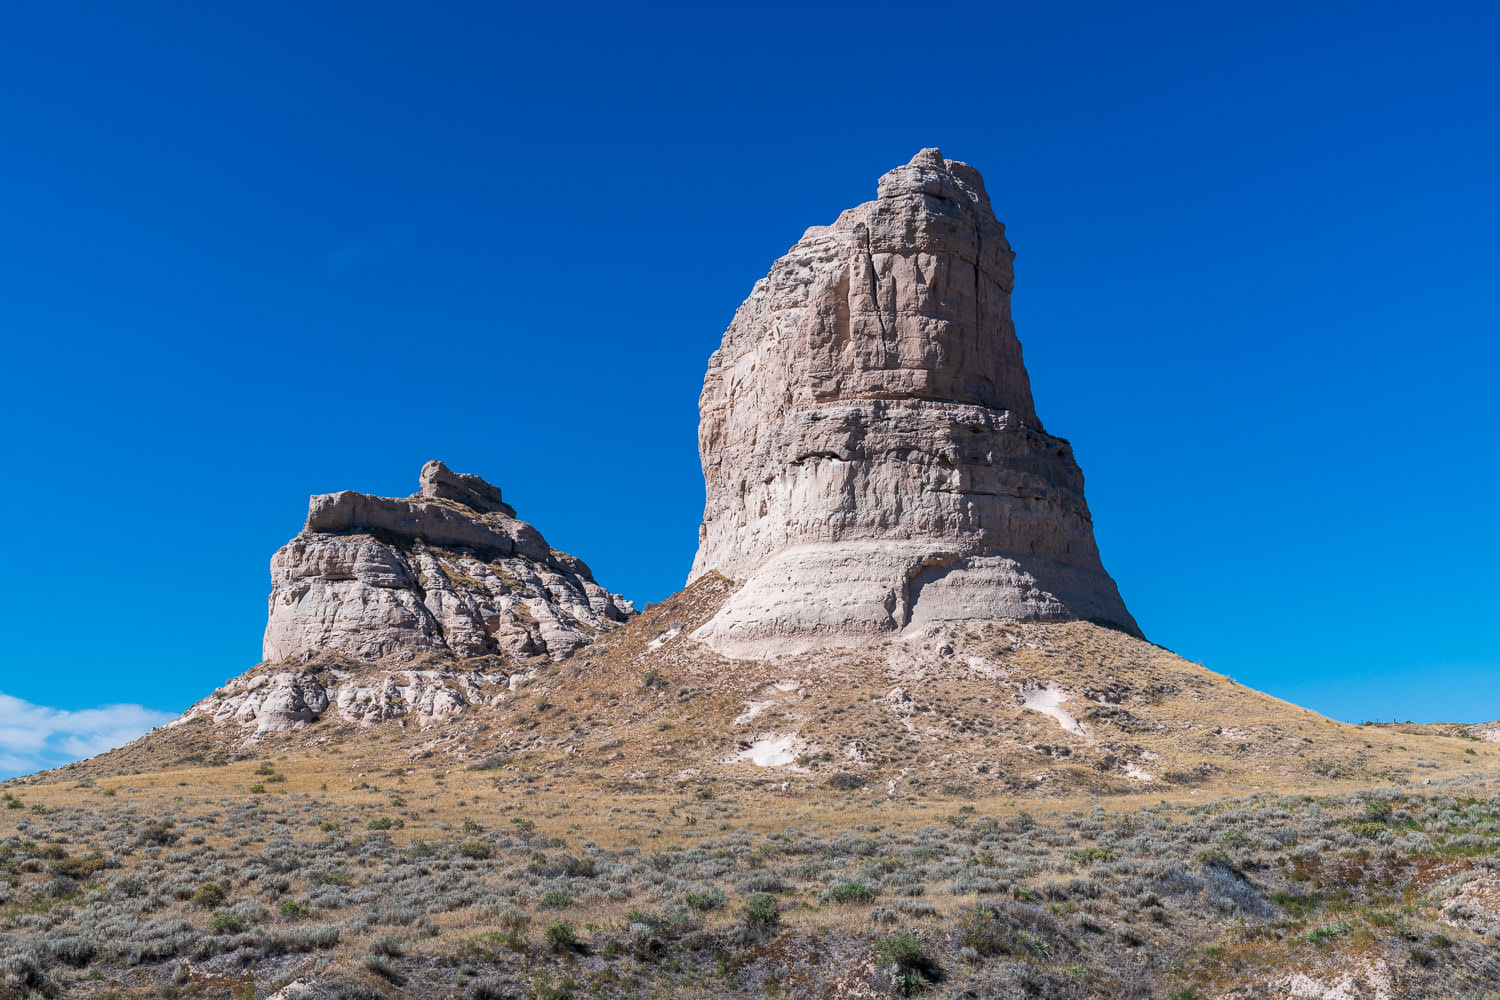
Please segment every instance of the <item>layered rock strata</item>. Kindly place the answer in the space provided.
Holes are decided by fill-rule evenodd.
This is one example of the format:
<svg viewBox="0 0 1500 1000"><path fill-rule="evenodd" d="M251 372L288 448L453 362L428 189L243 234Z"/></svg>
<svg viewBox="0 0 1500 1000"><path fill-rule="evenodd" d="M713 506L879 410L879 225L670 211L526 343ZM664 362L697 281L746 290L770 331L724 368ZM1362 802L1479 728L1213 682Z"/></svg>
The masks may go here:
<svg viewBox="0 0 1500 1000"><path fill-rule="evenodd" d="M425 663L409 667L365 668L337 657L327 657L309 665L296 664L292 670L275 667L238 676L197 704L171 725L179 725L201 716L209 718L217 726L237 726L252 742L268 733L301 729L327 716L349 724L372 726L385 721L413 722L421 727L459 717L473 706L499 704L516 685L538 675L507 673L497 658L446 664Z"/></svg>
<svg viewBox="0 0 1500 1000"><path fill-rule="evenodd" d="M503 502L500 489L475 476L455 474L435 460L422 468L419 491L408 498L388 498L348 492L312 496L305 528L271 558L272 589L262 657L274 663L327 650L365 661L424 652L446 652L462 658L491 654L563 658L634 613L629 601L598 586L583 561L550 548L540 534Z"/></svg>
<svg viewBox="0 0 1500 1000"><path fill-rule="evenodd" d="M740 584L719 613L696 634L722 652L749 656L877 635L936 620L1089 618L1139 632L1099 558L1081 473L1067 441L1047 433L1038 419L1010 310L1014 256L976 170L929 148L879 180L877 199L846 211L830 226L814 227L752 288L711 359L700 401L700 447L707 497L692 579L714 570Z"/></svg>

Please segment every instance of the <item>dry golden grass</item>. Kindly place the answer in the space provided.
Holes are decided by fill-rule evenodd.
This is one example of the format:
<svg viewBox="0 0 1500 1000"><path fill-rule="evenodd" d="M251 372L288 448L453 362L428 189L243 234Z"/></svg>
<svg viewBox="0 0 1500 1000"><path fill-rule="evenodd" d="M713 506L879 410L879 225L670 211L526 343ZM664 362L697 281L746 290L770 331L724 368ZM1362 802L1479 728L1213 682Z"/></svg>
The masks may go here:
<svg viewBox="0 0 1500 1000"><path fill-rule="evenodd" d="M575 789L549 778L546 763L518 773L444 769L429 761L384 771L371 768L380 734L352 734L341 750L348 760L288 756L148 774L9 787L20 807L0 809L0 844L30 843L16 856L51 857L35 845L52 843L72 857L103 856L120 867L94 890L106 902L121 872L149 871L158 893L177 881L197 882L207 858L228 866L227 899L301 899L332 869L355 888L433 865L435 883L459 870L500 890L513 866L575 858L627 866L629 893L547 908L536 886L518 900L532 921L513 944L501 944L505 895L433 909L411 928L370 923L363 904L321 904L311 922L342 928L339 940L308 955L253 959L249 971L215 960L95 966L120 998L168 995L177 978L207 996L265 997L272 986L319 973L389 996L468 996L466 983L487 970L538 997L573 980L573 996L646 996L690 969L688 996L763 994L766 975L793 996L859 997L875 974L870 943L896 927L914 934L943 961L954 990L1015 968L1054 985L1078 980L1081 996L1165 995L1165 987L1219 997L1302 969L1347 969L1366 959L1388 966L1410 951L1439 966L1414 968L1405 981L1429 985L1454 958L1483 946L1480 934L1440 923L1435 891L1476 868L1500 843L1500 796L1490 797L1484 779L1445 784L1431 792L1272 796L1206 802L1184 794L1176 806L1126 795L1102 802L1009 796L912 798L833 790L809 780L787 789L716 782L707 798L696 780L665 788ZM1004 866L1021 919L1042 921L1056 954L1003 951L970 967L957 951L965 914L988 899L963 883L963 871L983 872ZM1188 900L1161 911L1140 886L1203 883L1213 865L1250 874L1259 910L1214 912ZM843 879L881 884L880 871L920 873L918 902L927 908L872 925L873 904L838 905L828 894ZM634 931L646 912L661 920L701 876L682 875L719 856L725 905L692 917L685 937L663 927ZM30 913L69 912L82 901L50 900L45 868L22 867L0 928ZM745 936L742 912L758 872L773 877L782 926L774 934ZM543 930L556 920L567 920L588 947L578 957L549 952ZM237 877L246 866L287 854L302 859L269 897L266 874ZM154 851L138 838L144 825L161 819L190 839ZM214 910L168 899L158 912L183 916L202 932ZM1434 838L1417 854L1374 835L1425 830ZM92 996L90 981L61 968L53 978L67 996ZM1276 888L1318 899L1308 912L1266 901ZM1173 970L1135 973L1131 964L1147 954L1171 954ZM1348 830L1358 838L1342 853L1308 846ZM370 971L381 940L394 942L389 976ZM900 881L878 888L878 904L889 906L904 898ZM837 980L828 972L828 954L864 972ZM665 897L651 889L658 864L675 870ZM492 844L493 856L466 859L464 843ZM1119 942L1100 949L1085 942L1102 927ZM1452 837L1483 830L1473 851ZM1464 982L1484 984L1493 972L1476 967ZM1285 845L1261 835L1301 830ZM757 975L753 990L735 977Z"/></svg>
<svg viewBox="0 0 1500 1000"><path fill-rule="evenodd" d="M644 614L570 661L515 664L528 678L509 698L425 728L395 720L364 728L335 719L250 741L248 731L199 718L157 731L122 750L4 787L22 806L0 810L0 843L33 842L55 816L72 857L94 852L132 867L144 856L101 833L160 817L196 832L193 853L222 859L244 859L286 840L319 857L335 842L377 852L349 869L356 886L436 850L441 870L473 872L503 890L503 867L570 852L640 869L629 893L592 897L555 912L526 901L533 923L516 949L494 945L500 903L434 910L400 945L401 987L368 964L380 930L353 908L327 911L343 935L315 955L379 995L463 996L464 967L503 969L534 996L563 996L568 976L604 976L573 995L646 996L665 982L658 959L630 958L643 908L683 907L681 889L656 900L643 859L704 857L704 844L736 837L725 907L691 915L693 930L668 942L692 979L674 995L863 995L873 970L870 907L829 903L831 876L858 878L870 859L839 853L848 837L879 843L875 861L916 872L930 861L910 847L947 830L943 851L978 871L1010 865L1016 903L1056 921L1067 958L1010 955L1058 995L1144 996L1161 986L1222 996L1290 970L1406 954L1392 919L1432 937L1437 912L1422 894L1465 876L1492 850L1487 784L1500 762L1500 749L1461 726L1348 726L1248 689L1156 646L1088 623L958 623L866 645L756 661L725 661L691 642L690 634L722 601L725 582L709 578ZM1213 865L1225 850L1269 889L1320 884L1318 914L1260 915L1257 931L1188 907L1165 926L1129 900L1131 869ZM992 963L960 976L954 934L977 897L950 874L928 879L902 924L945 954L953 981L991 982ZM1244 847L1205 818L1281 811L1352 833L1356 846L1299 857L1295 847ZM1177 840L1170 856L1109 861L1121 870L1107 877L1086 852L1103 841L1078 833L1081 821L1129 837L1146 824L1208 823L1211 840ZM1465 821L1480 847L1444 847L1450 821L1360 823L1359 809L1370 795L1455 804L1423 808L1480 811ZM266 986L313 967L313 959L259 959L252 977L221 964L195 981L201 995L266 996ZM780 872L781 934L744 938L747 874ZM55 907L38 870L21 874L0 926ZM158 996L176 966L161 963L109 975L119 996ZM592 943L589 961L546 953L541 930L552 919L567 919ZM1098 955L1141 946L1173 951L1181 972L1135 972ZM810 875L784 854L789 830L827 847L830 869ZM772 736L789 741L796 759L766 768L737 757ZM1058 690L1081 732L1023 703L1027 691ZM1046 861L996 854L1034 825ZM1099 881L1106 896L1044 896L1062 878ZM281 898L316 891L315 872L301 870ZM1418 827L1437 840L1386 856ZM465 859L463 843L493 843L495 859ZM199 927L208 915L181 901L163 903ZM1262 823L1282 829L1289 819L1237 820L1253 842ZM1351 921L1326 940L1309 941L1319 922ZM1081 944L1107 924L1113 951ZM66 995L100 995L75 976ZM833 975L830 954L861 972ZM1087 954L1104 967L1070 972Z"/></svg>

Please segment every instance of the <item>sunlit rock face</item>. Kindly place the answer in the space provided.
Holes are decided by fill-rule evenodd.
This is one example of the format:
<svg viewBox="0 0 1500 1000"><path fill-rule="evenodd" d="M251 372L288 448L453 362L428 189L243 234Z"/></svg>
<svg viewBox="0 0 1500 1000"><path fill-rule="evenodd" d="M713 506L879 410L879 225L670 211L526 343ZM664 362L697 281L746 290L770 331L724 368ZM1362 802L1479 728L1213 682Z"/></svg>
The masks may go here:
<svg viewBox="0 0 1500 1000"><path fill-rule="evenodd" d="M408 498L379 497L348 491L311 497L305 528L271 558L272 583L262 657L272 663L330 650L363 661L432 652L468 657L494 654L518 659L542 654L560 660L635 613L629 601L598 586L583 561L553 549L501 499L501 491L477 476L456 474L435 460L422 468L419 492Z"/></svg>
<svg viewBox="0 0 1500 1000"><path fill-rule="evenodd" d="M711 359L700 401L700 448L707 498L692 578L717 570L739 587L697 636L730 655L760 655L863 639L938 620L1087 618L1139 631L1099 558L1081 473L1065 440L1047 434L1038 418L1010 311L1014 256L976 170L929 148L880 179L877 199L846 211L830 226L814 227L752 288Z"/></svg>

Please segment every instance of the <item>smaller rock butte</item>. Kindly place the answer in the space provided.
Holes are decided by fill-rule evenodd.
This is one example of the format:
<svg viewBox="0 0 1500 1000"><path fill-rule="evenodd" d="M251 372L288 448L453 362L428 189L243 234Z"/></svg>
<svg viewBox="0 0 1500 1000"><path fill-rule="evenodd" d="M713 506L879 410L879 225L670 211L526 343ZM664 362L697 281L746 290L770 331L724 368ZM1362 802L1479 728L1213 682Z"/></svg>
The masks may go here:
<svg viewBox="0 0 1500 1000"><path fill-rule="evenodd" d="M1068 442L1043 431L1010 313L1014 255L976 169L927 149L879 179L877 199L846 211L830 226L815 226L753 286L710 361L700 402L700 446L707 500L691 581L714 570L740 584L716 616L694 634L725 655L755 657L853 641L929 622L974 619L1089 619L1140 633L1099 558L1080 471Z"/></svg>
<svg viewBox="0 0 1500 1000"><path fill-rule="evenodd" d="M442 462L430 461L421 470L419 491L408 498L384 498L348 491L311 497L305 527L271 558L272 588L262 657L271 663L330 650L363 661L422 652L445 652L461 657L487 655L565 657L635 613L629 601L598 586L583 561L554 549L502 499L501 490L477 476L453 473Z"/></svg>

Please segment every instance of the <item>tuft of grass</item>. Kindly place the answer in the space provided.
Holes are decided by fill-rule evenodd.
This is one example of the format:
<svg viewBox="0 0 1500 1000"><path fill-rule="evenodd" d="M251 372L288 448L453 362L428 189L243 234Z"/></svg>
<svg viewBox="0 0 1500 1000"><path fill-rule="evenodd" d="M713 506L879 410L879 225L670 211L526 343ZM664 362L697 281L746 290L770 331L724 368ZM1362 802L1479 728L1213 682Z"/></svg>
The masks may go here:
<svg viewBox="0 0 1500 1000"><path fill-rule="evenodd" d="M1353 927L1352 921L1345 919L1313 928L1306 933L1305 938L1310 943L1318 945L1342 936L1350 932Z"/></svg>

